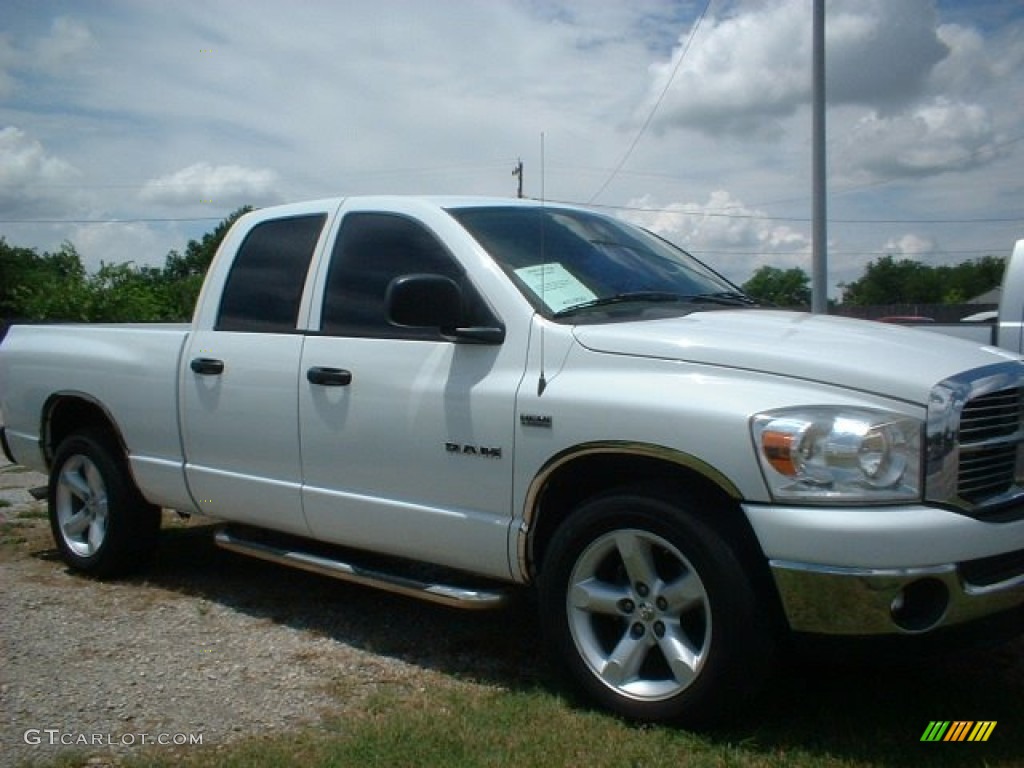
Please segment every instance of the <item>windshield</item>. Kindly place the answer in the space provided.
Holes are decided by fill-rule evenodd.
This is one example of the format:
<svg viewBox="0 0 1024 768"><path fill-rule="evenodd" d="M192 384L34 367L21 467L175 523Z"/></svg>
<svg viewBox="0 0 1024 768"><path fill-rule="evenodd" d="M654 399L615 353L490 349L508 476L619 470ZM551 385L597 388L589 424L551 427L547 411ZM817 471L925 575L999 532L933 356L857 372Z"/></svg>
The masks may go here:
<svg viewBox="0 0 1024 768"><path fill-rule="evenodd" d="M650 233L611 218L573 209L511 206L453 209L448 212L475 237L541 313L555 319L569 318L576 322L652 312L656 314L687 312L725 306L748 306L754 303L733 285L683 251Z"/></svg>

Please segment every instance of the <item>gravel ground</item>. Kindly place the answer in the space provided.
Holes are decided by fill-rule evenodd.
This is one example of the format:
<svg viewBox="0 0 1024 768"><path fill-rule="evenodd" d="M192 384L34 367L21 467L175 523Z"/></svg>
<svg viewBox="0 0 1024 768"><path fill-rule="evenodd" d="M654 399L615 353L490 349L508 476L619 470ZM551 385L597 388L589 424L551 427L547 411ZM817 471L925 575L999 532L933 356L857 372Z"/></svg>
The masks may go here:
<svg viewBox="0 0 1024 768"><path fill-rule="evenodd" d="M384 686L400 686L410 690L459 685L513 686L536 675L535 621L528 605L485 614L465 613L346 584L239 556L214 547L209 521L181 521L168 513L158 558L143 576L119 582L100 582L69 573L54 551L42 503L33 502L23 489L44 483L44 478L6 464L0 470L0 544L0 767L50 759L73 750L93 766L141 751L197 748L147 743L202 738L202 749L219 749L239 739L343 717Z"/></svg>
<svg viewBox="0 0 1024 768"><path fill-rule="evenodd" d="M44 483L43 477L0 463L0 768L77 753L76 765L115 765L126 755L221 749L239 740L309 726L345 727L345 718L363 712L369 696L381 690L416 692L458 687L514 688L550 684L550 670L538 668L541 655L534 609L526 600L492 613L466 613L312 575L219 550L212 543L213 524L166 514L160 549L151 567L142 575L124 581L102 582L70 573L55 554L43 503L32 501L25 489ZM871 719L875 700L900 700L912 742L930 718L998 718L1000 733L1018 728L1024 685L1024 642L1023 638L998 649L959 655L915 669L906 665L880 666L872 660L847 670L831 666L786 668L785 684L772 689L765 716L784 737L790 721L811 722L823 712L847 720L852 731ZM147 743L202 739L202 747ZM921 688L932 693L919 701Z"/></svg>

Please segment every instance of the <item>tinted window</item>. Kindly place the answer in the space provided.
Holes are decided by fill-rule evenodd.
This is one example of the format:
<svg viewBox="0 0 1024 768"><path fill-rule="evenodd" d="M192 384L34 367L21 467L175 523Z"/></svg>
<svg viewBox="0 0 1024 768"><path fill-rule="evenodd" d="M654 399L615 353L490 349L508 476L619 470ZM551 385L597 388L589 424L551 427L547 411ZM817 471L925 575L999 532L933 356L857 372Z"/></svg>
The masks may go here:
<svg viewBox="0 0 1024 768"><path fill-rule="evenodd" d="M324 332L338 335L436 339L440 337L434 330L402 328L391 325L387 319L384 300L387 287L394 278L410 274L437 274L452 278L462 286L468 297L476 295L468 285L458 265L433 234L418 222L398 215L377 213L353 213L345 217L333 251L326 284L321 326Z"/></svg>
<svg viewBox="0 0 1024 768"><path fill-rule="evenodd" d="M253 227L241 245L226 281L216 326L216 330L254 332L291 332L295 330L303 288L315 247L326 218L325 213L266 221Z"/></svg>
<svg viewBox="0 0 1024 768"><path fill-rule="evenodd" d="M572 209L515 207L453 209L449 211L475 238L516 283L525 296L541 311L556 317L563 311L592 304L603 312L608 305L619 311L646 311L651 305L660 311L685 312L725 305L745 304L736 287L681 250L647 232L610 218ZM635 296L639 303L603 304L604 299ZM572 322L578 321L579 315L572 315Z"/></svg>

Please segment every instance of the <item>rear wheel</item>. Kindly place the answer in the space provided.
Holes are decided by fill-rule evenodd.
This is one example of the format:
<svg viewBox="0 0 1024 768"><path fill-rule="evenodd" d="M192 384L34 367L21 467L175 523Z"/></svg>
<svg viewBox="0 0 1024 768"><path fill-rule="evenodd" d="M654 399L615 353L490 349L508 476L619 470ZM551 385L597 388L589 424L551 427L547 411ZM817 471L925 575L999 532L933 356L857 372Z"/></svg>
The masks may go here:
<svg viewBox="0 0 1024 768"><path fill-rule="evenodd" d="M94 575L107 577L121 575L141 567L149 558L157 542L160 520L160 509L146 502L134 485L121 452L103 435L92 431L70 435L58 446L50 472L48 495L50 524L57 547L66 563L74 569Z"/></svg>
<svg viewBox="0 0 1024 768"><path fill-rule="evenodd" d="M675 721L694 726L712 724L755 692L771 660L774 642L766 606L760 605L750 579L729 543L682 504L669 498L626 491L603 496L583 504L559 530L551 542L540 579L542 623L555 652L564 662L570 677L590 699L625 717L646 721Z"/></svg>

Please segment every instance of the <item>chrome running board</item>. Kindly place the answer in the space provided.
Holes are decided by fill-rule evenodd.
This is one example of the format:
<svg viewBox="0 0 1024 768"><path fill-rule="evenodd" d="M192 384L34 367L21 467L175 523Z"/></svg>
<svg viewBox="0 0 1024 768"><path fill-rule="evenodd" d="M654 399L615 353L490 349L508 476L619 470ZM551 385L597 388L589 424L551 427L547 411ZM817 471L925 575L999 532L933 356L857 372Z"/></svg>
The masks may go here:
<svg viewBox="0 0 1024 768"><path fill-rule="evenodd" d="M223 549L333 578L462 609L484 610L497 608L507 603L511 593L509 589L497 583L484 586L459 586L388 571L378 565L387 561L375 557L378 563L370 567L347 561L340 556L357 553L340 550L335 553L319 542L309 541L307 550L302 548L306 540L254 530L252 536L247 536L248 530L242 531L232 528L222 528L215 533L215 543ZM401 570L396 560L396 570ZM314 548L320 552L307 551ZM410 570L407 563L405 570Z"/></svg>

